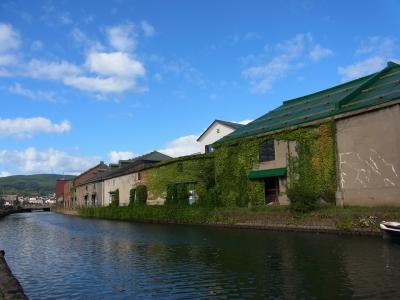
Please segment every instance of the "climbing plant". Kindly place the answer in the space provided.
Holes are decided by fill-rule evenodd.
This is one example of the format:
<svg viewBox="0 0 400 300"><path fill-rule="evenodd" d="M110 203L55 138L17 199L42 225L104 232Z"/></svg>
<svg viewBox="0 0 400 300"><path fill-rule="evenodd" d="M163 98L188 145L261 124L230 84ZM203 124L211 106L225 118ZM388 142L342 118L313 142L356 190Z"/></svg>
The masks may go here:
<svg viewBox="0 0 400 300"><path fill-rule="evenodd" d="M297 207L295 203L302 203L298 200L302 198L311 210L320 198L328 202L334 201L334 194L336 189L335 148L334 136L336 131L333 121L306 128L299 128L294 130L281 132L263 137L254 138L218 145L215 151L215 173L216 187L223 206L263 205L263 182L259 180L248 180L248 174L258 163L259 144L268 139L273 139L279 141L293 142L296 146L295 156L288 150L288 195L293 207Z"/></svg>
<svg viewBox="0 0 400 300"><path fill-rule="evenodd" d="M134 188L130 189L129 204L129 206L133 206L135 203L136 190L137 189Z"/></svg>
<svg viewBox="0 0 400 300"><path fill-rule="evenodd" d="M115 189L117 190L110 192L111 196L112 196L112 200L110 204L110 206L114 207L118 207L119 205L119 189Z"/></svg>
<svg viewBox="0 0 400 300"><path fill-rule="evenodd" d="M144 185L140 185L136 187L136 192L135 203L139 205L146 205L147 197L148 196L147 187Z"/></svg>
<svg viewBox="0 0 400 300"><path fill-rule="evenodd" d="M166 205L181 204L184 202L180 196L181 195L188 194L188 188L186 185L190 183L196 191L199 201L202 201L208 189L212 188L215 184L214 165L214 157L210 154L204 154L200 155L195 155L168 160L150 168L145 171L147 180L146 184L152 199L162 198L166 200ZM182 190L185 188L177 187L181 185L185 186L186 191ZM185 199L188 199L189 195L185 195Z"/></svg>

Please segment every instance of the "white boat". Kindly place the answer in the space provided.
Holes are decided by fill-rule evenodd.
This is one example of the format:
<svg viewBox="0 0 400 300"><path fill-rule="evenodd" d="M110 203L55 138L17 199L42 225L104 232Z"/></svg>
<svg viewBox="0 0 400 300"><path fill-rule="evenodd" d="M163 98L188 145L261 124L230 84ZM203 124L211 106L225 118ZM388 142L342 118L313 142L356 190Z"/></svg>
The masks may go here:
<svg viewBox="0 0 400 300"><path fill-rule="evenodd" d="M380 227L384 235L384 237L395 238L400 239L400 223L398 222L385 222L385 221L380 224Z"/></svg>

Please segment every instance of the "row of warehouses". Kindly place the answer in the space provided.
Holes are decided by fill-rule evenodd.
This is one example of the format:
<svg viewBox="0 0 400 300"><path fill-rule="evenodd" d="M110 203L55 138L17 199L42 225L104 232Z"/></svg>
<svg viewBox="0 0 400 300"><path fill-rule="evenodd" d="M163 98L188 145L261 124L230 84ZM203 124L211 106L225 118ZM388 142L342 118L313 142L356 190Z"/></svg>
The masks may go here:
<svg viewBox="0 0 400 300"><path fill-rule="evenodd" d="M190 202L200 201L210 188L217 188L223 204L245 206L252 204L288 204L289 200L285 192L290 181L290 170L293 157L298 157L302 136L315 136L315 145L310 148L309 155L316 155L314 149L319 149L319 155L310 159L316 180L320 182L321 198L328 192L333 195L333 201L340 205L400 205L400 65L389 61L386 68L378 72L313 94L286 101L282 105L244 126L218 120L214 121L200 137L199 141L203 143L206 153L174 158L155 151L129 160L107 165L102 162L78 176L73 181L61 180L57 183L57 197L67 207L106 206L111 203L115 190L119 191L119 205L128 205L131 190L140 185L146 185L148 194L148 204L162 204L166 197L168 186L172 184L184 184L188 186ZM293 178L312 176L310 172L297 174Z"/></svg>

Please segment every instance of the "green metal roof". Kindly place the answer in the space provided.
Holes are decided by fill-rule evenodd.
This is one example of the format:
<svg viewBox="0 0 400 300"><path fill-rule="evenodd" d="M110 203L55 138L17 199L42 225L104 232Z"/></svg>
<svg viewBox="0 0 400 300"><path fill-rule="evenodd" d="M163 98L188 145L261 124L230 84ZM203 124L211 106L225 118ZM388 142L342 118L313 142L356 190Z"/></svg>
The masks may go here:
<svg viewBox="0 0 400 300"><path fill-rule="evenodd" d="M237 129L233 132L215 143L216 145L226 142L253 136L307 123L313 121L317 121L329 117L359 109L369 107L399 99L400 99L400 65L392 62L389 62L386 68L379 72L309 95L298 98L292 100L284 101L282 105L244 126Z"/></svg>
<svg viewBox="0 0 400 300"><path fill-rule="evenodd" d="M248 176L249 179L259 179L271 177L281 176L285 176L287 173L287 169L285 168L274 168L276 169L257 170L251 170Z"/></svg>

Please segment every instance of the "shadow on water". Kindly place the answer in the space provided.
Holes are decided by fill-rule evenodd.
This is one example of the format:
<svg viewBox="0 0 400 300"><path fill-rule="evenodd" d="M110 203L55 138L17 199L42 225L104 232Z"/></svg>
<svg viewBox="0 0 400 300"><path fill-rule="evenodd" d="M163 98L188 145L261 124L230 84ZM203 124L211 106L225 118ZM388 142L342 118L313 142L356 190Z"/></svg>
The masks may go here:
<svg viewBox="0 0 400 300"><path fill-rule="evenodd" d="M398 284L400 277L400 245L374 238L249 230L237 230L217 228L127 223L84 219L48 213L9 216L0 222L0 248L5 248L8 262L31 299L60 298L98 298L115 299L138 298L214 298L315 299L375 299L379 298L398 299L400 295Z"/></svg>

